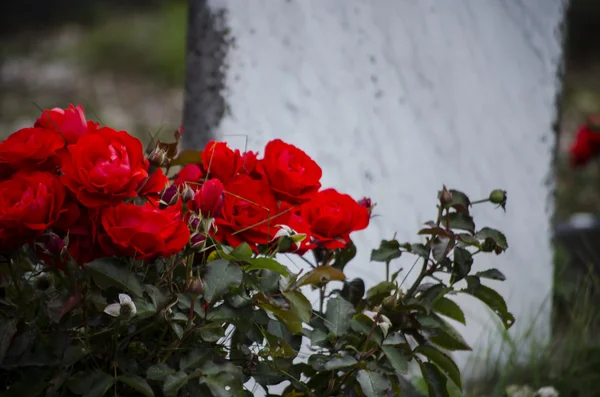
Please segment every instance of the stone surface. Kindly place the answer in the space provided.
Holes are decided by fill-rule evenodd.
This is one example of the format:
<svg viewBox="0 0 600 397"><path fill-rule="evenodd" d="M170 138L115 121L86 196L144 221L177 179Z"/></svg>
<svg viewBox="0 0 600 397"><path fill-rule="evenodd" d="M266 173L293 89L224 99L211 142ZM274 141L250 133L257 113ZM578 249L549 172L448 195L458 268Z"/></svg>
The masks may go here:
<svg viewBox="0 0 600 397"><path fill-rule="evenodd" d="M504 272L509 281L492 285L504 295L518 321L510 335L533 329L535 338L547 338L550 319L548 300L552 279L549 214L552 209L549 180L555 142L552 126L555 116L555 98L561 86L556 74L561 58L561 42L558 30L563 16L563 0L384 0L370 1L348 0L209 0L212 11L227 10L226 23L237 44L229 50L225 77L226 99L232 113L224 117L215 133L235 147L260 150L268 140L279 137L306 150L324 169L323 183L359 197L365 195L377 202L376 217L368 230L354 235L360 254L347 268L349 277L362 277L371 285L384 277L384 267L368 261L370 250L395 233L399 240L413 240L422 223L435 216L436 191L444 184L465 191L475 199L486 197L490 190L504 187L510 195L506 214L487 206L474 210L479 226L488 225L506 232L511 247L505 256L478 258L476 269L496 267ZM489 346L496 355L502 340L490 313L477 302L461 298L468 314L467 341L477 348L476 353L455 355L462 367L474 368ZM409 270L413 261L400 261L393 266Z"/></svg>

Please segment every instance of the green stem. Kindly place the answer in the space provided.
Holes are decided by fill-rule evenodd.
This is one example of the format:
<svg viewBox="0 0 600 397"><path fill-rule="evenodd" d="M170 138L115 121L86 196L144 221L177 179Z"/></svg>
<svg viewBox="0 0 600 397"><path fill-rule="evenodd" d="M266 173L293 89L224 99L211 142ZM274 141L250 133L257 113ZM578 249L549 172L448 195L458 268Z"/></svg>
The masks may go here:
<svg viewBox="0 0 600 397"><path fill-rule="evenodd" d="M385 264L386 268L386 281L389 282L390 280L390 262L388 261L387 260Z"/></svg>
<svg viewBox="0 0 600 397"><path fill-rule="evenodd" d="M471 202L471 205L479 204L481 203L485 203L490 201L489 198L487 198L483 199L474 201Z"/></svg>
<svg viewBox="0 0 600 397"><path fill-rule="evenodd" d="M428 259L424 258L423 266L419 275L411 287L407 292L405 296L406 301L408 301L412 297L423 280L427 275L427 269Z"/></svg>

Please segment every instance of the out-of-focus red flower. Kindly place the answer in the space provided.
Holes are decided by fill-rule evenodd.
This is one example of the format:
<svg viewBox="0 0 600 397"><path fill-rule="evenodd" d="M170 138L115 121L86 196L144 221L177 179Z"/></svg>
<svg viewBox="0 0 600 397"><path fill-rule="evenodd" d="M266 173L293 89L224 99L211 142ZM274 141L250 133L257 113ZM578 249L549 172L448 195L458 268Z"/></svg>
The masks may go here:
<svg viewBox="0 0 600 397"><path fill-rule="evenodd" d="M176 177L174 181L174 185L179 186L186 183L194 188L194 189L198 187L201 181L205 176L202 170L199 165L193 164L188 164L180 170Z"/></svg>
<svg viewBox="0 0 600 397"><path fill-rule="evenodd" d="M580 167L585 165L596 156L597 156L600 151L600 124L596 118L592 117L591 116L585 124L581 125L576 134L575 140L571 145L569 149L569 161L572 167Z"/></svg>
<svg viewBox="0 0 600 397"><path fill-rule="evenodd" d="M67 152L63 152L61 170L63 174L61 180L77 197L84 206L91 208L117 204L124 199L136 197L138 188L142 182L148 177L148 161L144 158L143 149L141 142L124 131L117 131L108 127L104 127L95 132L90 132L81 136L76 144L68 145Z"/></svg>
<svg viewBox="0 0 600 397"><path fill-rule="evenodd" d="M301 211L302 218L309 224L312 237L318 241L320 245L328 249L343 248L350 242L350 233L366 228L369 222L369 213L368 209L360 204L347 194L342 194L333 189L326 189L321 191L311 200L302 206Z"/></svg>
<svg viewBox="0 0 600 397"><path fill-rule="evenodd" d="M286 143L279 139L270 141L265 148L264 157L261 163L260 171L273 190L277 198L294 204L306 202L316 195L321 186L320 181L322 174L322 169L305 152L294 146Z"/></svg>
<svg viewBox="0 0 600 397"><path fill-rule="evenodd" d="M55 172L60 163L60 158L58 152L65 147L65 140L58 132L53 130L40 128L25 128L17 131L0 143L0 178L5 179L9 177L12 172L24 169Z"/></svg>
<svg viewBox="0 0 600 397"><path fill-rule="evenodd" d="M101 215L101 221L103 232L99 237L102 247L109 253L118 255L133 256L137 259L153 259L159 257L167 257L182 251L190 239L190 233L186 224L182 219L181 210L182 206L180 201L179 204L163 209L157 209L149 203L142 206L131 204L121 203L116 206L103 208Z"/></svg>
<svg viewBox="0 0 600 397"><path fill-rule="evenodd" d="M235 177L241 170L243 166L243 161L240 152L236 149L235 151L229 148L225 142L210 141L206 146L202 153L202 160L204 169L214 177L225 183Z"/></svg>

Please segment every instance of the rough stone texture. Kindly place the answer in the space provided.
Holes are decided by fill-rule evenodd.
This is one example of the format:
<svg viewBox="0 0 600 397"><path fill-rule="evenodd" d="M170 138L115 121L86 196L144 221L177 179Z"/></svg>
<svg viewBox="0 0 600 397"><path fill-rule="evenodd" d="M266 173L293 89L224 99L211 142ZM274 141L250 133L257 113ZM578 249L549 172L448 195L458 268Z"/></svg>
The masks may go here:
<svg viewBox="0 0 600 397"><path fill-rule="evenodd" d="M227 111L227 105L223 96L224 84L224 74L226 70L225 58L230 44L224 23L225 9L211 10L207 0L189 0L186 63L186 72L184 114L184 132L183 142L186 147L201 148L213 137L213 132Z"/></svg>
<svg viewBox="0 0 600 397"><path fill-rule="evenodd" d="M349 0L210 0L212 11L227 9L227 23L237 44L229 53L226 85L231 115L222 118L218 134L235 147L260 150L268 140L280 137L306 150L324 169L323 183L359 197L367 194L378 204L370 229L355 236L360 255L347 267L349 277L363 277L369 285L384 278L384 267L368 263L369 250L396 233L399 240L413 240L422 223L435 216L436 193L443 183L471 194L473 199L483 198L494 188L505 188L510 193L507 214L487 206L474 210L479 226L490 225L506 232L511 246L506 255L476 260L476 269L499 267L509 279L504 283L489 283L503 294L517 319L512 336L533 328L535 338L547 338L550 318L548 300L552 278L550 236L551 186L547 186L555 143L552 125L555 115L555 98L561 86L556 76L561 57L561 40L557 31L563 15L563 0L385 0L371 1ZM489 347L497 353L501 338L490 313L474 300L460 299L468 314L467 340L482 352ZM459 365L473 369L478 365L475 354L457 354ZM409 270L413 261L400 261L394 265Z"/></svg>

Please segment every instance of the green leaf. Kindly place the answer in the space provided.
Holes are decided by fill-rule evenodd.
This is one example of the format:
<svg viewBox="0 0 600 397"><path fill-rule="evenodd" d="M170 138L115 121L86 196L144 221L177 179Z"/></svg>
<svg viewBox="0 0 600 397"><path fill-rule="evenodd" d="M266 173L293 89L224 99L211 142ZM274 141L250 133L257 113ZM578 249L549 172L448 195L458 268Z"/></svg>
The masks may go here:
<svg viewBox="0 0 600 397"><path fill-rule="evenodd" d="M306 323L310 322L311 317L312 313L312 306L310 302L300 291L296 290L292 290L282 293L285 297L290 303L291 307L298 315L302 320L302 321Z"/></svg>
<svg viewBox="0 0 600 397"><path fill-rule="evenodd" d="M457 247L454 250L454 265L452 269L452 273L450 283L453 284L465 278L469 273L471 269L473 263L473 259L471 253L467 250L463 248Z"/></svg>
<svg viewBox="0 0 600 397"><path fill-rule="evenodd" d="M67 386L74 394L81 395L85 397L101 397L114 385L115 379L109 375L100 370L92 370L94 371L79 372L72 376L67 382Z"/></svg>
<svg viewBox="0 0 600 397"><path fill-rule="evenodd" d="M475 234L475 237L481 240L484 240L488 238L492 239L496 245L505 250L508 248L508 245L506 237L503 233L497 230L488 227L484 227Z"/></svg>
<svg viewBox="0 0 600 397"><path fill-rule="evenodd" d="M447 220L451 229L465 230L473 234L475 233L475 225L472 217L464 213L454 212L450 212L447 216Z"/></svg>
<svg viewBox="0 0 600 397"><path fill-rule="evenodd" d="M156 381L164 381L167 377L176 371L165 363L158 363L148 368L146 376L148 379Z"/></svg>
<svg viewBox="0 0 600 397"><path fill-rule="evenodd" d="M238 265L231 263L226 260L217 260L207 264L208 270L204 278L205 289L204 298L207 302L214 302L233 287L238 286L241 284L244 275Z"/></svg>
<svg viewBox="0 0 600 397"><path fill-rule="evenodd" d="M344 281L344 285L340 294L343 298L347 300L356 306L360 303L365 293L365 284L363 280L359 278L355 278L349 281Z"/></svg>
<svg viewBox="0 0 600 397"><path fill-rule="evenodd" d="M459 368L450 356L432 346L428 345L420 345L415 348L414 352L421 354L429 359L433 363L437 365L441 370L445 372L448 377L462 390L461 376Z"/></svg>
<svg viewBox="0 0 600 397"><path fill-rule="evenodd" d="M494 280L504 281L507 279L506 278L503 273L496 269L489 269L481 272L477 272L475 275L481 278L493 279Z"/></svg>
<svg viewBox="0 0 600 397"><path fill-rule="evenodd" d="M397 288L396 284L388 281L384 281L370 288L367 292L367 299L371 305L376 306L380 304L383 300L385 298L391 295L391 292L396 290Z"/></svg>
<svg viewBox="0 0 600 397"><path fill-rule="evenodd" d="M173 331L179 339L182 339L184 335L184 331L183 327L179 324L174 322L170 322L172 323L170 324Z"/></svg>
<svg viewBox="0 0 600 397"><path fill-rule="evenodd" d="M100 288L115 287L119 289L127 291L138 297L142 297L144 290L142 285L135 274L128 269L122 262L114 258L100 258L84 265L85 269L91 274L94 281Z"/></svg>
<svg viewBox="0 0 600 397"><path fill-rule="evenodd" d="M439 370L439 368L432 364L427 362L423 362L425 363L420 363L421 370L424 379L427 385L429 397L450 397L447 389L447 379L445 375Z"/></svg>
<svg viewBox="0 0 600 397"><path fill-rule="evenodd" d="M138 376L132 375L123 375L118 377L118 381L122 382L138 392L142 395L146 397L154 397L154 393L152 389L145 379Z"/></svg>
<svg viewBox="0 0 600 397"><path fill-rule="evenodd" d="M176 397L180 389L188 382L189 378L187 373L183 371L180 371L173 374L168 375L165 379L163 386L163 392L166 397Z"/></svg>
<svg viewBox="0 0 600 397"><path fill-rule="evenodd" d="M466 324L466 321L464 313L457 303L445 297L442 297L435 301L432 307L433 311L450 318L463 324Z"/></svg>
<svg viewBox="0 0 600 397"><path fill-rule="evenodd" d="M246 261L249 265L244 267L244 270L248 271L255 270L268 270L277 273L286 277L289 276L289 272L286 267L275 260L270 258L261 257L259 258L250 259Z"/></svg>
<svg viewBox="0 0 600 397"><path fill-rule="evenodd" d="M183 356L180 360L179 367L181 371L183 371L197 367L200 364L206 361L210 357L211 351L206 349L197 348L192 350L187 354Z"/></svg>
<svg viewBox="0 0 600 397"><path fill-rule="evenodd" d="M423 244L419 243L411 244L407 243L402 246L405 248L410 252L421 257L428 258L430 253L429 249Z"/></svg>
<svg viewBox="0 0 600 397"><path fill-rule="evenodd" d="M439 322L440 326L436 331L437 334L429 339L434 343L439 346L445 349L453 351L471 351L472 349L467 343L460 333L451 325L438 316L433 315L431 316L435 316L437 321Z"/></svg>
<svg viewBox="0 0 600 397"><path fill-rule="evenodd" d="M199 383L207 385L214 397L244 397L243 386L243 375L240 367L229 363L217 364L213 362L207 361L200 370L204 376L199 379Z"/></svg>
<svg viewBox="0 0 600 397"><path fill-rule="evenodd" d="M447 287L443 284L436 284L430 287L429 287L420 294L417 299L425 309L429 313L434 303L444 294L448 291Z"/></svg>
<svg viewBox="0 0 600 397"><path fill-rule="evenodd" d="M384 396L386 392L391 388L391 384L389 380L380 373L368 370L362 369L358 371L357 380L362 390L367 397L379 397Z"/></svg>
<svg viewBox="0 0 600 397"><path fill-rule="evenodd" d="M253 299L255 300L256 305L260 307L265 310L272 312L276 317L280 319L293 334L297 334L302 333L302 321L298 314L289 310L285 310L278 306L268 297L263 293L261 292L254 295Z"/></svg>
<svg viewBox="0 0 600 397"><path fill-rule="evenodd" d="M335 260L332 266L338 270L343 271L346 265L356 256L357 250L355 245L351 240L350 243L344 248L337 250L335 256Z"/></svg>
<svg viewBox="0 0 600 397"><path fill-rule="evenodd" d="M401 256L402 252L400 249L400 243L395 239L393 240L382 240L378 249L372 250L370 260L374 262L389 262Z"/></svg>
<svg viewBox="0 0 600 397"><path fill-rule="evenodd" d="M452 199L448 206L452 208L456 209L457 212L466 213L468 214L469 208L471 205L470 200L467 195L460 191L453 189L448 190L452 195ZM441 196L442 191L438 191L438 200Z"/></svg>
<svg viewBox="0 0 600 397"><path fill-rule="evenodd" d="M203 341L211 343L216 342L220 339L225 336L225 329L218 323L208 323L199 329L198 332Z"/></svg>
<svg viewBox="0 0 600 397"><path fill-rule="evenodd" d="M330 299L327 304L326 315L325 313L326 320L325 324L328 330L338 336L342 336L346 334L350 328L350 323L355 311L354 306L349 302L339 296Z"/></svg>
<svg viewBox="0 0 600 397"><path fill-rule="evenodd" d="M407 340L406 337L399 332L393 332L387 336L383 342L383 345L390 346L407 346L409 345Z"/></svg>
<svg viewBox="0 0 600 397"><path fill-rule="evenodd" d="M16 332L18 323L18 319L11 319L9 320L3 319L0 323L0 364L2 364L6 355L6 353Z"/></svg>
<svg viewBox="0 0 600 397"><path fill-rule="evenodd" d="M358 363L358 362L354 357L350 356L335 356L330 359L324 364L324 370L335 370L352 366Z"/></svg>
<svg viewBox="0 0 600 397"><path fill-rule="evenodd" d="M390 363L396 372L400 374L408 374L408 369L409 363L404 353L399 349L389 345L383 345L381 348L384 353L388 359Z"/></svg>
<svg viewBox="0 0 600 397"><path fill-rule="evenodd" d="M241 243L241 244L231 251L230 255L234 258L238 260L248 260L252 258L253 254L253 252L249 245L245 242Z"/></svg>
<svg viewBox="0 0 600 397"><path fill-rule="evenodd" d="M468 287L467 290L460 292L465 292L477 298L488 306L494 313L500 317L506 329L508 329L514 324L515 320L514 316L509 312L505 301L499 293L488 287L480 284L475 287Z"/></svg>
<svg viewBox="0 0 600 397"><path fill-rule="evenodd" d="M346 279L346 277L343 272L331 266L321 266L314 269L307 273L299 279L296 284L298 287L306 285L314 285L325 284L331 281L342 281Z"/></svg>

